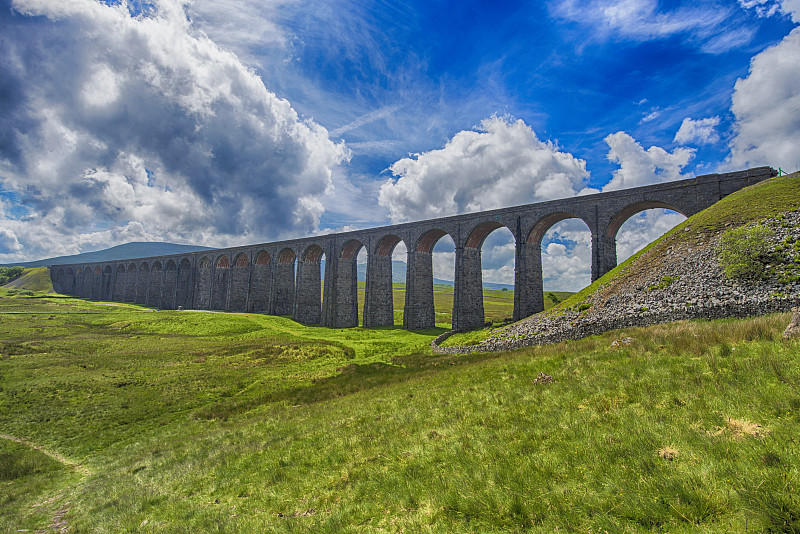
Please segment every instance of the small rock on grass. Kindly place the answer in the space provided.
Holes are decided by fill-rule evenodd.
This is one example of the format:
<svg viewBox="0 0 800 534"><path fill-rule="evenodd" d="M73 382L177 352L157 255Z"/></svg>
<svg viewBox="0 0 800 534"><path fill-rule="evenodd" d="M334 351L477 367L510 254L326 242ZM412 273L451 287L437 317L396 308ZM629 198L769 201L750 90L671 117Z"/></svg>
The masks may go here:
<svg viewBox="0 0 800 534"><path fill-rule="evenodd" d="M533 380L533 385L541 385L555 382L552 376L539 371L537 378Z"/></svg>
<svg viewBox="0 0 800 534"><path fill-rule="evenodd" d="M792 339L800 337L800 307L796 307L792 308L793 315L791 321L785 330L783 334L783 339Z"/></svg>

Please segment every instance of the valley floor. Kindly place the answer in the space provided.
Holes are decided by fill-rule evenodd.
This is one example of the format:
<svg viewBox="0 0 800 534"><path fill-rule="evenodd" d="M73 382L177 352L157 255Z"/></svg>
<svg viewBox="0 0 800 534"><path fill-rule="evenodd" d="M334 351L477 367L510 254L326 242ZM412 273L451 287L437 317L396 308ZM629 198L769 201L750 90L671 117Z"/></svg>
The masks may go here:
<svg viewBox="0 0 800 534"><path fill-rule="evenodd" d="M455 356L430 354L430 339L444 331L408 332L399 328L334 330L302 326L285 318L256 315L150 311L134 306L109 306L80 300L4 294L0 300L0 435L0 466L0 531L89 532L598 532L792 532L800 530L800 342L780 339L789 314L737 320L691 321L617 331L572 342L505 353Z"/></svg>

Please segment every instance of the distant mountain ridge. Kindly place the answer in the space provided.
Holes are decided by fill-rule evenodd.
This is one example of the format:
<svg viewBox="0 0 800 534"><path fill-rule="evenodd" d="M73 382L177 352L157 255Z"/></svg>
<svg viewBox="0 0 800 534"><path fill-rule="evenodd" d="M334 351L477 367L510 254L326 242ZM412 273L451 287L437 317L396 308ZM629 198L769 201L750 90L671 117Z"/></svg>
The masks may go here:
<svg viewBox="0 0 800 534"><path fill-rule="evenodd" d="M156 256L188 253L212 249L209 247L159 242L131 242L109 248L92 252L49 258L27 262L11 263L7 266L19 265L25 267L35 267L70 264L113 261Z"/></svg>

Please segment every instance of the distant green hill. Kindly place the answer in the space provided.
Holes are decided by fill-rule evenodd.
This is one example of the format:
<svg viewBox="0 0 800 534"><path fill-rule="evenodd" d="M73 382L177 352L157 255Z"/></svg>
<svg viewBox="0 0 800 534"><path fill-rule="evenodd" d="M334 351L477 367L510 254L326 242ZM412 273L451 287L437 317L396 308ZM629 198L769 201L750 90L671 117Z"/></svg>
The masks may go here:
<svg viewBox="0 0 800 534"><path fill-rule="evenodd" d="M81 263L115 261L117 260L186 253L207 250L211 247L158 242L132 242L102 250L72 255L55 257L27 262L11 263L6 265L17 265L25 267L35 267Z"/></svg>
<svg viewBox="0 0 800 534"><path fill-rule="evenodd" d="M6 289L13 289L35 291L52 291L53 289L49 271L46 267L26 268L25 272L19 277L13 280L2 287Z"/></svg>

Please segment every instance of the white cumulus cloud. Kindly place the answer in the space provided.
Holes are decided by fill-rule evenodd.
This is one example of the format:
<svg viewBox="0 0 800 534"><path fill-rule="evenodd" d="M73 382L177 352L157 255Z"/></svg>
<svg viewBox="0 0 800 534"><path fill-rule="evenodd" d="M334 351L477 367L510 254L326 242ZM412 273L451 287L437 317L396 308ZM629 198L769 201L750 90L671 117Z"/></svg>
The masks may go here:
<svg viewBox="0 0 800 534"><path fill-rule="evenodd" d="M330 140L326 130L312 121L301 119L290 103L270 92L250 68L194 27L181 0L158 0L154 9L132 16L126 3L109 5L91 0L52 2L41 0L13 0L12 9L0 12L0 88L5 96L0 104L0 187L17 195L27 212L24 222L7 217L0 224L13 229L24 249L20 259L86 250L86 235L101 248L134 234L107 230L111 227L135 228L138 240L158 239L220 245L306 234L316 230L324 208L321 198L332 188L332 171L349 156L345 147Z"/></svg>
<svg viewBox="0 0 800 534"><path fill-rule="evenodd" d="M687 178L681 171L695 155L695 149L683 147L677 148L670 152L660 147L652 146L646 150L635 139L625 132L619 132L608 135L605 140L609 147L607 158L621 167L613 172L613 179L604 187L602 191L608 191L654 184Z"/></svg>
<svg viewBox="0 0 800 534"><path fill-rule="evenodd" d="M480 127L473 131L460 131L441 149L414 155L395 162L390 169L395 178L382 185L379 194L379 203L389 210L391 219L396 222L422 219L516 205L572 196L582 189L588 176L584 161L562 152L552 142L539 140L533 130L521 120L513 121L495 116L482 121Z"/></svg>
<svg viewBox="0 0 800 534"><path fill-rule="evenodd" d="M719 125L720 119L718 116L695 120L688 117L684 119L674 137L674 141L683 145L690 144L702 145L713 144L719 141L719 135L715 128Z"/></svg>
<svg viewBox="0 0 800 534"><path fill-rule="evenodd" d="M800 137L800 28L796 28L779 43L761 52L752 59L748 76L736 82L732 99L731 110L735 117L735 134L730 143L731 155L729 163L731 168L742 168L760 165L769 165L793 171L800 167L800 153L797 142Z"/></svg>

